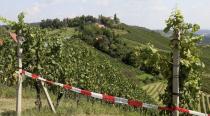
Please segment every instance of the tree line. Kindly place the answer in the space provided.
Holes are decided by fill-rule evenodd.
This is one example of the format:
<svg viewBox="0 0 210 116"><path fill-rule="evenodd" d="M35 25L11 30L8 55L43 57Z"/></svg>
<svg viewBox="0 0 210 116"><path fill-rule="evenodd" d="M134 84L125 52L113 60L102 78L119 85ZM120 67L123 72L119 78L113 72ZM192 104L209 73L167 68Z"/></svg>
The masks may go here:
<svg viewBox="0 0 210 116"><path fill-rule="evenodd" d="M85 15L74 17L76 18L64 18L63 20L57 19L59 18L51 19L41 20L40 25L41 28L47 28L58 29L66 27L79 27L86 24L90 24L97 23L108 27L112 27L120 23L120 21L116 14L115 13L114 18L108 17L102 16L104 15L99 15L98 18L96 18L92 16L89 15L85 16Z"/></svg>

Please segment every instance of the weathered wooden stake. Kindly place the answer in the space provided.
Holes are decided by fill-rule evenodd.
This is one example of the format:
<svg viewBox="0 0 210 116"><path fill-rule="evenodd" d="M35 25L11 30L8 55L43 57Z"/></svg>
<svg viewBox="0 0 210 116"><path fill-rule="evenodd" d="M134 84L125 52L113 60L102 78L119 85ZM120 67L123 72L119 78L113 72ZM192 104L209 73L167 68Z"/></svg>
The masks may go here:
<svg viewBox="0 0 210 116"><path fill-rule="evenodd" d="M51 109L55 114L56 112L56 111L50 97L46 87L45 86L44 82L42 81L41 80L41 84L44 90L44 92L47 98L48 104Z"/></svg>
<svg viewBox="0 0 210 116"><path fill-rule="evenodd" d="M205 101L205 95L202 91L201 96L202 100L202 104L204 112L205 113L207 113L207 109Z"/></svg>
<svg viewBox="0 0 210 116"><path fill-rule="evenodd" d="M199 99L198 110L199 111L201 112L201 100L200 99L201 97L199 95Z"/></svg>
<svg viewBox="0 0 210 116"><path fill-rule="evenodd" d="M179 30L175 30L175 35L173 40L172 41L173 46L174 44L173 53L173 75L172 90L173 88L172 92L173 98L172 102L173 100L173 105L175 105L175 107L179 107L179 77L180 61L180 53L179 46L180 36L180 32ZM180 111L176 110L173 112L173 116L179 116L179 112Z"/></svg>
<svg viewBox="0 0 210 116"><path fill-rule="evenodd" d="M17 51L18 55L17 53L18 61L19 70L18 77L18 83L17 87L16 102L16 110L17 116L21 116L21 111L22 97L22 74L21 76L22 70L22 53L23 49L21 47L23 40L21 39L23 39L19 34L17 37L18 45L18 49Z"/></svg>
<svg viewBox="0 0 210 116"><path fill-rule="evenodd" d="M210 102L209 101L210 95L205 96L207 97L207 101L209 112L210 110Z"/></svg>

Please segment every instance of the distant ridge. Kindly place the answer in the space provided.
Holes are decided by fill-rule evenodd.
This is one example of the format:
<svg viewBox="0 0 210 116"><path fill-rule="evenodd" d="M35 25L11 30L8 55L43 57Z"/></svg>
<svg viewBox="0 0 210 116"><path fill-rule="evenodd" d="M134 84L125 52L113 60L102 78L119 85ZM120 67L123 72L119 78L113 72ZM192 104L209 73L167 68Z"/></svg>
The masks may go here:
<svg viewBox="0 0 210 116"><path fill-rule="evenodd" d="M198 31L197 34L200 35L204 35L204 40L200 43L205 45L207 44L210 44L210 30L204 29L202 29ZM153 30L159 33L163 36L167 38L171 38L170 37L172 34L172 32L165 33L161 30Z"/></svg>

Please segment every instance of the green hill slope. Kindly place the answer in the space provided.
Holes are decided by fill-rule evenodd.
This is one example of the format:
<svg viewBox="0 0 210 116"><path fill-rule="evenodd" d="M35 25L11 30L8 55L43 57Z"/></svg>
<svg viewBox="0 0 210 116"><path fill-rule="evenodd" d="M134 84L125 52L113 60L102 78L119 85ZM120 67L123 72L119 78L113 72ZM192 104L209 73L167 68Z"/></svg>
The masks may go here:
<svg viewBox="0 0 210 116"><path fill-rule="evenodd" d="M142 44L150 43L154 44L154 46L160 49L165 50L169 50L169 39L166 38L160 34L156 32L142 27L132 26L127 26L127 24L124 28L129 32L126 34L121 35L121 37L137 42L141 43Z"/></svg>
<svg viewBox="0 0 210 116"><path fill-rule="evenodd" d="M121 37L123 37L122 41L126 42L129 46L135 46L143 44L150 42L150 43L154 44L154 46L166 52L169 52L170 48L169 47L169 39L168 39L165 37L161 36L158 32L152 31L148 29L140 27L134 26L126 26L124 27L127 32L128 33L123 32L125 33L121 34ZM209 53L210 47L206 46L207 47L202 47L201 45L200 49L200 53L201 59L204 63L205 64L205 68L204 73L205 71L205 76L203 76L202 81L202 90L206 92L210 93L210 85L209 87L210 80L210 75L209 77L210 71L210 55Z"/></svg>
<svg viewBox="0 0 210 116"><path fill-rule="evenodd" d="M86 49L94 54L95 55L89 57L94 57L94 60L99 63L101 62L103 65L104 61L106 61L110 62L111 65L118 70L118 72L122 74L127 78L129 78L135 80L135 82L138 82L142 84L141 82L148 77L152 77L152 75L145 73L131 66L125 64L117 59L112 57L97 49L91 46L77 38L71 39L71 37L77 33L74 28L66 28L64 29L59 29L51 30L49 31L47 36L58 36L60 38L68 38L69 40L69 46L71 46L81 50ZM126 39L125 41L127 41ZM128 41L130 41L129 39ZM133 42L132 40L131 42ZM79 52L78 50L77 52Z"/></svg>
<svg viewBox="0 0 210 116"><path fill-rule="evenodd" d="M131 99L137 99L142 101L146 101L156 103L149 96L145 94L140 94L145 92L140 88L144 85L143 81L148 78L152 77L151 75L140 71L137 69L127 65L118 60L113 58L89 45L83 41L77 38L70 38L72 33L72 29L68 29L66 30L54 30L49 32L49 36L53 36L50 34L58 35L62 38L64 38L64 43L63 49L67 54L63 56L65 63L69 65L69 69L66 69L69 76L66 80L71 82L74 86L96 92L109 94L110 95L128 98Z"/></svg>

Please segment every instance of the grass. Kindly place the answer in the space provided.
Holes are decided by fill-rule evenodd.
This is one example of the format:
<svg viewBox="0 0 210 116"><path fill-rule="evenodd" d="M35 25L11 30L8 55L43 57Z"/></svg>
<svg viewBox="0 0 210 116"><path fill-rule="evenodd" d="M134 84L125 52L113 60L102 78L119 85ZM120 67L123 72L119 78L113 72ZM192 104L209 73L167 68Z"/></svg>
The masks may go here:
<svg viewBox="0 0 210 116"><path fill-rule="evenodd" d="M55 29L51 30L53 29L48 29L49 31L48 32L48 36L53 36L54 35L59 36L65 38L66 37L70 37L78 33L76 31L74 28L63 28L61 29Z"/></svg>
<svg viewBox="0 0 210 116"><path fill-rule="evenodd" d="M11 86L9 87L5 85L1 84L0 85L0 89L1 87L0 92L0 97L3 98L14 98L16 95L16 86ZM27 92L30 91L30 88L28 88L26 89L21 90L23 91L22 97L24 98L28 98L35 97L36 96L34 91L33 93L31 92Z"/></svg>
<svg viewBox="0 0 210 116"><path fill-rule="evenodd" d="M117 107L119 106L108 104L102 104L98 102L93 104L89 102L85 102L87 101L84 99L80 101L78 105L77 104L74 100L70 99L66 99L64 100L63 100L59 107L57 109L57 113L55 114L51 112L47 106L46 106L40 110L42 111L38 112L36 108L29 109L23 112L23 116L29 116L27 115L34 116L38 116L36 115L43 116L47 116L45 115L54 116L58 116L81 115L87 115L94 116L92 115L98 116L111 115L109 116L114 115L122 116L124 115L135 116L139 115L139 112L126 112L122 110L119 110L121 109Z"/></svg>
<svg viewBox="0 0 210 116"><path fill-rule="evenodd" d="M92 102L93 98L92 100L88 100L87 97L80 95L79 102L76 101L76 98L72 97L75 95L70 92L70 96L66 94L66 97L62 99L59 106L56 110L57 113L55 114L50 110L48 106L47 101L43 93L41 95L42 103L42 107L40 111L36 108L34 102L35 102L35 98L34 93L35 93L35 89L31 88L27 88L23 91L22 108L22 116L63 116L80 115L84 116L88 115L93 116L137 116L152 115L147 113L144 110L140 109L135 109L128 106L118 105L120 104L114 104L116 105L106 103L99 100L94 100L94 102ZM2 89L4 89L4 94L1 94L0 99L0 115L3 116L15 116L15 89L14 87L10 87L4 86L1 85ZM50 93L51 98L54 104L56 100L56 96L54 94ZM11 94L10 98L6 98L5 94Z"/></svg>
<svg viewBox="0 0 210 116"><path fill-rule="evenodd" d="M132 41L141 43L142 44L150 43L154 44L154 46L160 49L167 50L169 50L169 39L168 39L164 37L160 34L154 31L152 31L148 29L142 27L132 26L125 26L125 28L128 32L128 33L121 36L122 37Z"/></svg>
<svg viewBox="0 0 210 116"><path fill-rule="evenodd" d="M116 29L114 29L114 33L118 35L124 35L128 33L126 30Z"/></svg>

